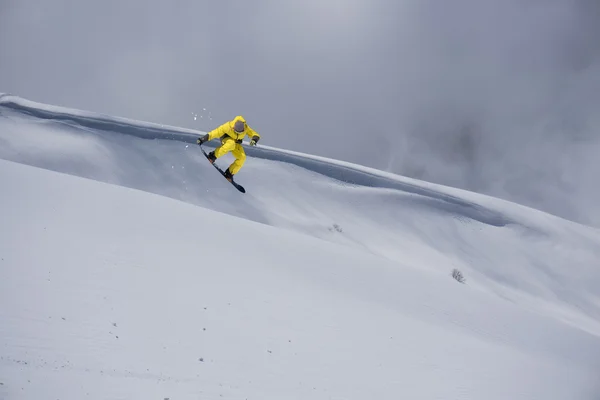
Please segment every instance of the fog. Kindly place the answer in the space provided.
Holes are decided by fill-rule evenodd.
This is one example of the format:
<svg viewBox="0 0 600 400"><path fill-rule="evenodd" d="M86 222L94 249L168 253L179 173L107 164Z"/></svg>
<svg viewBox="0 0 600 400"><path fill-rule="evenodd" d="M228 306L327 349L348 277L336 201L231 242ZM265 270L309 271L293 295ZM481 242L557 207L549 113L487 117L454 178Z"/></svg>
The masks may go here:
<svg viewBox="0 0 600 400"><path fill-rule="evenodd" d="M449 1L393 0L219 1L193 1L161 2L153 0L96 1L38 0L0 0L0 90L37 101L207 131L240 113L262 135L264 144L350 161L425 180L489 194L541 209L580 222L600 227L600 160L600 3L596 0L455 0Z"/></svg>

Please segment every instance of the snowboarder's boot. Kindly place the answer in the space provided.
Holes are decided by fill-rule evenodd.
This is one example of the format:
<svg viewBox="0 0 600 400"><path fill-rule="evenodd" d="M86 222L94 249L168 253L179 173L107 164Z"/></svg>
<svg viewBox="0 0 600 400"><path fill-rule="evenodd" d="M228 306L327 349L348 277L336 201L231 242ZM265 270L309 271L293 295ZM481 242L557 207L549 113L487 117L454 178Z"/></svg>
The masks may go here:
<svg viewBox="0 0 600 400"><path fill-rule="evenodd" d="M208 159L211 164L215 164L214 163L216 159L216 155L215 157L214 151L213 151L209 153L207 159L208 157Z"/></svg>
<svg viewBox="0 0 600 400"><path fill-rule="evenodd" d="M225 177L229 182L233 182L233 176L230 171L228 167L224 174Z"/></svg>

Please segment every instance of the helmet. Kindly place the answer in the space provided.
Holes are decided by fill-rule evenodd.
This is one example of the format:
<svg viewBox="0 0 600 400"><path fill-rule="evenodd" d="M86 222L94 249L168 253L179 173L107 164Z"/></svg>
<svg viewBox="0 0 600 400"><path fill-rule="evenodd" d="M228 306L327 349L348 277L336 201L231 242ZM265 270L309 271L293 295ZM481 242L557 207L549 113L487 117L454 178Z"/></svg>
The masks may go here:
<svg viewBox="0 0 600 400"><path fill-rule="evenodd" d="M234 130L239 133L243 132L245 128L245 124L244 121L240 120L237 120L234 125Z"/></svg>

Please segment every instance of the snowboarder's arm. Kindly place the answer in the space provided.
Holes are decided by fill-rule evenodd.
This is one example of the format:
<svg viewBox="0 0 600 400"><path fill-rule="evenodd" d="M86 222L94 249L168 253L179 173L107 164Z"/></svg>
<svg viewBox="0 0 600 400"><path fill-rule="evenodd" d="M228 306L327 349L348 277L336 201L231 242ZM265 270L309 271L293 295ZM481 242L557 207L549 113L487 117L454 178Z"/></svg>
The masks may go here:
<svg viewBox="0 0 600 400"><path fill-rule="evenodd" d="M219 138L226 134L226 130L230 129L228 123L226 123L209 132L203 136L197 139L197 143L200 145L214 139Z"/></svg>
<svg viewBox="0 0 600 400"><path fill-rule="evenodd" d="M208 141L218 138L222 137L223 135L227 134L230 129L229 122L226 122L217 128L209 132L208 133Z"/></svg>
<svg viewBox="0 0 600 400"><path fill-rule="evenodd" d="M248 128L247 137L248 135L251 139L250 145L255 145L260 139L261 138L259 134L251 128L248 125Z"/></svg>

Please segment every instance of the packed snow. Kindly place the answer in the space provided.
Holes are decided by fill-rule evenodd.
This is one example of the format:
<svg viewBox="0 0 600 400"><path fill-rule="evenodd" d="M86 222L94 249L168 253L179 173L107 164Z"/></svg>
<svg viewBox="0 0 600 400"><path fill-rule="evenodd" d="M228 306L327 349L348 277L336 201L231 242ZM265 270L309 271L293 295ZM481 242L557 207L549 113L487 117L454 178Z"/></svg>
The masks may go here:
<svg viewBox="0 0 600 400"><path fill-rule="evenodd" d="M149 399L567 399L599 399L600 393L600 231L503 200L411 179L347 163L266 146L268 134L256 148L247 148L248 159L237 179L248 191L241 195L212 168L194 143L200 132L36 103L9 94L0 98L0 399ZM450 276L455 268L467 279L461 284ZM231 157L217 161L226 167Z"/></svg>

